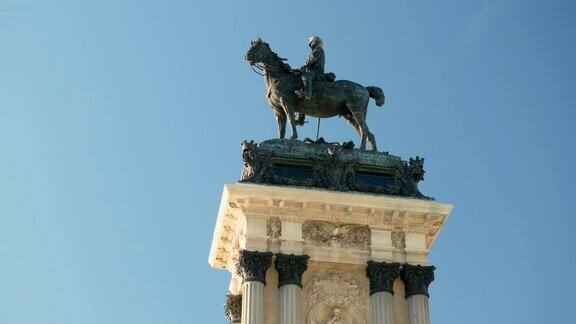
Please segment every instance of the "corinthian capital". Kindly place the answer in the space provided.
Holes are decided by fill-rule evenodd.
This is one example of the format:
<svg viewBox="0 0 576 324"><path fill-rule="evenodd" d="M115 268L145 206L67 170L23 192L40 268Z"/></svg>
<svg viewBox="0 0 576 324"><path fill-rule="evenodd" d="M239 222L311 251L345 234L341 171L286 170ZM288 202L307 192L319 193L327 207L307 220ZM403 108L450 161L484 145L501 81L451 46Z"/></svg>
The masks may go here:
<svg viewBox="0 0 576 324"><path fill-rule="evenodd" d="M400 275L400 263L395 263L377 262L370 260L367 264L366 270L366 274L370 281L370 295L379 292L386 292L394 294L393 289L393 283L396 278Z"/></svg>
<svg viewBox="0 0 576 324"><path fill-rule="evenodd" d="M428 288L430 284L434 279L434 274L435 266L427 266L404 264L401 272L401 276L405 286L405 297L407 298L414 295L424 295L429 297Z"/></svg>
<svg viewBox="0 0 576 324"><path fill-rule="evenodd" d="M266 282L265 279L267 270L271 264L271 259L273 254L270 252L261 252L255 251L241 250L236 266L237 270L237 274L243 279L243 282L254 281L262 282L265 286Z"/></svg>
<svg viewBox="0 0 576 324"><path fill-rule="evenodd" d="M241 321L242 299L242 295L236 295L228 294L226 297L226 301L224 306L224 311L229 323L240 323Z"/></svg>
<svg viewBox="0 0 576 324"><path fill-rule="evenodd" d="M307 262L310 256L304 255L299 255L278 253L276 255L275 266L278 272L279 277L279 281L278 286L279 288L287 284L292 284L297 285L302 288L302 275L307 268Z"/></svg>

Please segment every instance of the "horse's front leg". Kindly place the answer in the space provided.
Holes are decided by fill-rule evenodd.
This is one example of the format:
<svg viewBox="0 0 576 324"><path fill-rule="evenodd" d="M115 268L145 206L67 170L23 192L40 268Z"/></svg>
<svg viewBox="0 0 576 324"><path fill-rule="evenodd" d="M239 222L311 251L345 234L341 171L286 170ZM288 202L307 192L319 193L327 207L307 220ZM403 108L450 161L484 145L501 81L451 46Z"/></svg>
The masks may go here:
<svg viewBox="0 0 576 324"><path fill-rule="evenodd" d="M294 106L290 104L284 104L281 106L283 106L285 113L287 117L292 130L292 135L289 139L296 139L298 138L297 127L296 129L297 123L294 111Z"/></svg>
<svg viewBox="0 0 576 324"><path fill-rule="evenodd" d="M286 114L282 111L277 110L276 112L275 110L275 117L278 124L278 130L279 138L284 140L286 128Z"/></svg>

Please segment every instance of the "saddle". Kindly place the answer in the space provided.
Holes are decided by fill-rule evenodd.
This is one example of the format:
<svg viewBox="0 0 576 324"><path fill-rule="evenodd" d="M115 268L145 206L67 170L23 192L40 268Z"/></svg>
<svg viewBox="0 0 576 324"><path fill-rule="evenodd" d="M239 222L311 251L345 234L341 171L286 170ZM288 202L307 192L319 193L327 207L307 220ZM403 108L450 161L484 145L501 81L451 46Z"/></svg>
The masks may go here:
<svg viewBox="0 0 576 324"><path fill-rule="evenodd" d="M336 78L336 77L335 73L329 72L328 73L324 73L320 78L321 81L334 82Z"/></svg>
<svg viewBox="0 0 576 324"><path fill-rule="evenodd" d="M324 81L331 82L335 81L336 77L335 73L329 72L321 75L317 75L315 79L317 81ZM301 76L302 74L300 70L298 69L293 69L295 70L290 69L290 71L293 75L297 76Z"/></svg>

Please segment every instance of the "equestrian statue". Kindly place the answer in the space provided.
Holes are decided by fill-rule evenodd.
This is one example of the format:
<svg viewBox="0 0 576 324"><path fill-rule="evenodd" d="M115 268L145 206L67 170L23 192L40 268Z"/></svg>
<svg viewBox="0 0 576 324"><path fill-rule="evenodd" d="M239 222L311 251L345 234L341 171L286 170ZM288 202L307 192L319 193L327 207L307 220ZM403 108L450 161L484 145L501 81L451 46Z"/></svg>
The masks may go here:
<svg viewBox="0 0 576 324"><path fill-rule="evenodd" d="M370 144L373 150L377 150L375 138L366 125L367 106L370 98L374 99L377 106L383 106L385 99L384 93L380 88L373 86L365 87L357 83L345 80L335 80L334 73L324 73L325 54L323 48L323 42L318 36L312 36L309 41L311 52L304 65L299 69L293 69L286 63L286 59L280 57L270 49L269 44L259 38L251 43L250 47L245 56L246 61L253 67L262 69L267 92L268 103L273 108L278 125L279 136L282 140L285 136L286 124L288 120L292 130L291 140L298 137L296 125L304 125L305 115L321 118L341 116L348 122L361 137L360 149L366 149L366 140ZM295 113L299 114L297 119Z"/></svg>

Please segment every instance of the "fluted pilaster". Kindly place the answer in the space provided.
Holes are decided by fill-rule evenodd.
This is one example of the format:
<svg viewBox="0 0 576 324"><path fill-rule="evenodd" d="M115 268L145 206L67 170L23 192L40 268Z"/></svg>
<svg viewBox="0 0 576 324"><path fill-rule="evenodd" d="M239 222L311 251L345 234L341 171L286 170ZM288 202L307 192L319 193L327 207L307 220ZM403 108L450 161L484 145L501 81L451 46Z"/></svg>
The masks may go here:
<svg viewBox="0 0 576 324"><path fill-rule="evenodd" d="M276 256L275 264L279 277L278 288L279 286L280 312L280 324L300 324L300 292L302 285L302 276L307 267L307 262L310 256L304 255L299 255L278 253Z"/></svg>

